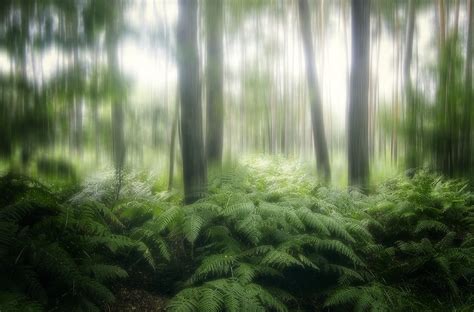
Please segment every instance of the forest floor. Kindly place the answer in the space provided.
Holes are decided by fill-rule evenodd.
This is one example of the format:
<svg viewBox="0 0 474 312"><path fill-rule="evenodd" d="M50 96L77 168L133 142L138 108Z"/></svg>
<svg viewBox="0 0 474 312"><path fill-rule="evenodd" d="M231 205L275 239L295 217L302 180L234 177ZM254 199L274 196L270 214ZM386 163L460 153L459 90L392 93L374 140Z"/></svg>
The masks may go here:
<svg viewBox="0 0 474 312"><path fill-rule="evenodd" d="M119 288L115 293L116 301L105 308L106 311L115 312L135 311L138 312L157 312L166 311L166 307L168 300L170 299L156 294L153 294L145 290L139 289Z"/></svg>
<svg viewBox="0 0 474 312"><path fill-rule="evenodd" d="M217 311L401 311L448 311L473 312L474 305L474 195L465 181L451 180L421 169L412 178L401 175L381 183L368 195L321 185L304 164L258 157L209 175L208 195L194 204L183 205L180 189L170 192L148 175L126 174L118 193L115 176L103 174L67 189L44 184L30 177L12 174L0 177L0 305L0 311L143 311Z"/></svg>

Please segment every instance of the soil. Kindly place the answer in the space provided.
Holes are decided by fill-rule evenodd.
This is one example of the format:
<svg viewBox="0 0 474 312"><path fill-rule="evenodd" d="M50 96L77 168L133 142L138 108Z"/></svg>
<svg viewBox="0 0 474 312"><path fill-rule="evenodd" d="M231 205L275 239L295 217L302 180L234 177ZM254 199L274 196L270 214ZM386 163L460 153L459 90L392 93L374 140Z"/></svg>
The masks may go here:
<svg viewBox="0 0 474 312"><path fill-rule="evenodd" d="M108 312L121 312L125 311L148 312L155 312L166 311L166 307L168 298L160 295L151 293L141 289L136 289L120 288L115 294L116 300L113 304L106 306L104 310Z"/></svg>

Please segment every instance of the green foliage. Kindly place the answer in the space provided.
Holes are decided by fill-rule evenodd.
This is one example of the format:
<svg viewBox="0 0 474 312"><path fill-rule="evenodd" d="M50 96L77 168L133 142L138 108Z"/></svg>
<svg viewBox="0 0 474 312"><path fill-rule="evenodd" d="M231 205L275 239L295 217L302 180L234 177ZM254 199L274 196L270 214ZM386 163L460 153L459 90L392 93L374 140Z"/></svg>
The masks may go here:
<svg viewBox="0 0 474 312"><path fill-rule="evenodd" d="M418 311L422 306L412 297L410 293L401 289L374 282L365 286L353 287L347 287L334 291L327 299L325 305L329 307L343 305L353 306L354 311Z"/></svg>
<svg viewBox="0 0 474 312"><path fill-rule="evenodd" d="M338 213L332 199L340 197L315 198L311 193L319 188L300 178L296 185L290 180L295 174L284 177L276 173L270 181L270 173L258 171L256 175L242 174L242 169L238 168L225 172L211 181L210 196L194 204L178 208L174 206L167 209L155 219L156 228L170 236L183 238L185 244L184 257L188 257L188 273L183 276L182 289L169 304L170 311L221 311L226 310L235 311L268 310L287 311L294 303L291 293L298 294L290 285L285 285L285 281L292 280L291 285L303 282L320 286L322 280L331 288L337 279L357 275L353 268L361 268L365 265L354 249L357 236L360 243L373 241L364 223ZM269 172L278 168L262 164Z"/></svg>
<svg viewBox="0 0 474 312"><path fill-rule="evenodd" d="M420 172L410 179L403 177L389 181L380 186L376 194L367 197L356 193L349 194L312 184L296 169L295 173L275 172L272 163L254 163L253 174L227 173L213 181L210 197L178 210L174 206L157 218L157 223L164 225L164 233L168 232L187 241L188 273L183 276L182 290L174 297L169 306L172 311L198 311L204 307L212 311L235 310L270 310L279 309L260 300L258 296L242 292L242 288L248 290L250 284L267 291L274 290L290 296L273 296L287 309L293 309L302 298L309 296L328 307L339 306L358 311L413 311L436 310L447 304L463 309L468 306L466 295L472 291L473 258L473 219L472 196L462 182L442 179L426 172ZM211 283L226 285L224 290L215 289ZM250 306L243 306L242 297L249 298ZM236 298L227 303L224 298ZM294 181L300 173L302 179Z"/></svg>
<svg viewBox="0 0 474 312"><path fill-rule="evenodd" d="M153 281L142 286L169 292L172 297L168 306L169 311L279 311L336 309L362 311L442 311L446 305L461 311L469 311L473 305L474 253L474 218L473 197L464 182L444 179L424 171L417 172L412 178L400 177L380 185L375 193L369 196L319 186L297 165L263 159L247 164L248 169L230 168L210 179L209 196L191 205L178 205L175 198L152 193L152 180L142 175L124 175L121 193L116 197L113 175L87 181L79 192L66 201L38 182L22 177L5 177L0 180L2 193L0 214L1 308L10 311L38 311L56 306L93 310L112 300L114 295L106 286L128 276L144 284L144 274Z"/></svg>
<svg viewBox="0 0 474 312"><path fill-rule="evenodd" d="M365 284L358 281L342 285L329 296L326 302L328 306L340 305L353 306L355 310L390 311L424 311L441 310L442 306L456 306L461 310L469 307L467 294L472 292L474 273L474 253L472 236L474 207L472 201L472 194L468 192L465 183L451 180L445 180L435 175L420 170L413 178L400 178L389 181L381 186L378 193L368 198L362 217L367 220L375 219L376 223L369 227L375 239L375 244L365 246L364 262L369 263L370 277Z"/></svg>
<svg viewBox="0 0 474 312"><path fill-rule="evenodd" d="M25 177L8 175L0 179L0 189L3 195L0 205L0 293L2 297L0 309L7 311L38 311L59 305L65 309L69 307L88 311L97 310L104 304L114 300L114 296L106 285L114 280L126 278L129 274L120 267L112 263L114 256L128 250L140 249L140 245L135 241L125 236L112 234L111 227L121 224L106 207L88 202L82 204L62 202L51 190L35 181Z"/></svg>

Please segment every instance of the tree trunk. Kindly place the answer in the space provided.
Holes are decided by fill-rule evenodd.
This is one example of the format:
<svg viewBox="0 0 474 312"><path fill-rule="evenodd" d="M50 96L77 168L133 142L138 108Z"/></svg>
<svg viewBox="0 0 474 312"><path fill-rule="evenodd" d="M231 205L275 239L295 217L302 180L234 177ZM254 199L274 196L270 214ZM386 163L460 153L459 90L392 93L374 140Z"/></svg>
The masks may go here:
<svg viewBox="0 0 474 312"><path fill-rule="evenodd" d="M473 15L472 0L468 0L468 11L467 9L468 17L467 44L466 51L465 74L465 98L463 116L461 136L461 169L465 172L470 172L470 166L472 161L471 156L471 127L472 105L472 31Z"/></svg>
<svg viewBox="0 0 474 312"><path fill-rule="evenodd" d="M414 98L414 92L410 73L412 60L413 42L415 23L415 0L409 0L409 6L405 51L405 57L403 66L404 84L406 102L408 117L407 155L406 165L408 169L415 168L417 167L417 139L418 135L416 130L417 126L416 122L417 116L416 102Z"/></svg>
<svg viewBox="0 0 474 312"><path fill-rule="evenodd" d="M203 196L207 189L207 180L206 163L204 153L202 122L201 91L201 87L199 77L199 63L197 39L197 30L198 26L197 19L197 1L189 0L179 0L179 13L177 30L179 86L180 90L181 110L181 126L182 144L183 174L185 202L189 204L194 202Z"/></svg>
<svg viewBox="0 0 474 312"><path fill-rule="evenodd" d="M207 129L206 138L207 160L209 164L220 166L222 162L223 140L223 120L224 116L223 99L223 0L207 0L206 5L206 21L207 43L207 66L206 70L207 80Z"/></svg>
<svg viewBox="0 0 474 312"><path fill-rule="evenodd" d="M312 41L311 26L308 1L306 0L299 0L299 13L301 34L304 46L306 65L306 70L308 86L313 134L313 139L316 157L318 173L326 183L330 180L330 167L326 140L324 127L322 103L316 73L314 57L314 53Z"/></svg>
<svg viewBox="0 0 474 312"><path fill-rule="evenodd" d="M446 38L446 14L444 0L438 0L438 4L439 32L439 43L440 47L444 47L445 42Z"/></svg>
<svg viewBox="0 0 474 312"><path fill-rule="evenodd" d="M117 16L114 16L109 22L107 26L108 28L106 34L107 56L108 68L113 78L109 87L113 90L112 95L111 111L112 131L112 152L114 165L117 177L116 198L119 197L122 184L126 150L124 136L124 105L123 100L115 90L119 90L117 83L120 83L120 72L117 57L118 25L119 21ZM117 11L119 8L115 8Z"/></svg>
<svg viewBox="0 0 474 312"><path fill-rule="evenodd" d="M454 35L456 38L457 41L458 37L459 23L460 5L460 0L456 0L455 3L455 13L454 30Z"/></svg>
<svg viewBox="0 0 474 312"><path fill-rule="evenodd" d="M369 71L370 15L370 0L352 0L352 56L350 86L350 96L348 112L348 151L349 185L357 187L363 191L367 191L369 176L368 147L368 93Z"/></svg>
<svg viewBox="0 0 474 312"><path fill-rule="evenodd" d="M178 124L179 112L179 103L178 99L179 95L178 93L177 96L175 110L175 114L173 118L171 133L170 144L169 170L168 187L168 191L171 191L173 186L174 170L175 153L176 137L177 128Z"/></svg>

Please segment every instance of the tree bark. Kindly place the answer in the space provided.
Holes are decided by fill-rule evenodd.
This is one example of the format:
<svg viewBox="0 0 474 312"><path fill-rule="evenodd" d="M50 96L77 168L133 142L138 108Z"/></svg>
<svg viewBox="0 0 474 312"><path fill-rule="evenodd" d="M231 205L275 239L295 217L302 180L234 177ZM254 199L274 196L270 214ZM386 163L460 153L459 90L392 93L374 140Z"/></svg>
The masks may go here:
<svg viewBox="0 0 474 312"><path fill-rule="evenodd" d="M314 57L314 50L312 42L311 25L308 1L306 0L299 0L299 12L301 36L303 41L306 64L306 69L310 106L314 145L316 157L316 161L318 173L326 183L330 180L330 167L324 125L322 103L316 73Z"/></svg>
<svg viewBox="0 0 474 312"><path fill-rule="evenodd" d="M191 0L179 0L179 12L177 29L178 65L179 82L181 106L181 126L182 144L183 174L185 202L189 204L194 202L203 196L207 190L207 172L204 151L202 123L201 88L199 77L199 63L197 39L197 30L198 26L197 19L197 1Z"/></svg>
<svg viewBox="0 0 474 312"><path fill-rule="evenodd" d="M472 0L468 0L468 10L467 8L468 18L467 43L466 51L465 74L465 96L463 116L461 136L461 169L465 172L470 172L470 166L472 161L471 156L471 127L472 105L472 31L473 15Z"/></svg>
<svg viewBox="0 0 474 312"><path fill-rule="evenodd" d="M112 14L108 22L106 34L107 61L109 70L112 77L110 80L112 93L111 113L112 129L112 153L114 165L117 177L116 197L118 198L121 190L126 153L124 134L124 105L123 100L118 93L120 83L121 83L119 66L117 58L118 25L119 22L117 14ZM112 9L117 10L121 9L118 2L117 7L113 7Z"/></svg>
<svg viewBox="0 0 474 312"><path fill-rule="evenodd" d="M350 95L348 113L348 166L349 170L348 177L350 186L358 187L363 191L367 191L369 176L368 147L368 93L369 71L370 13L370 0L352 0L352 56L350 86Z"/></svg>
<svg viewBox="0 0 474 312"><path fill-rule="evenodd" d="M414 97L414 92L410 73L412 60L413 43L415 23L415 0L410 0L409 3L408 14L408 18L404 61L403 68L405 96L406 100L408 119L407 153L407 168L409 169L417 167L417 134L416 113L417 115L416 103Z"/></svg>
<svg viewBox="0 0 474 312"><path fill-rule="evenodd" d="M207 118L206 139L207 158L208 164L220 166L222 162L223 140L223 120L224 116L223 97L223 0L207 0L206 5L206 21L207 43L207 66L206 70L207 86Z"/></svg>
<svg viewBox="0 0 474 312"><path fill-rule="evenodd" d="M175 112L173 119L171 132L170 145L169 167L168 186L168 191L171 191L173 186L174 170L175 153L176 137L177 128L178 124L179 110L179 103L178 98L179 94L177 92L177 97L176 101Z"/></svg>
<svg viewBox="0 0 474 312"><path fill-rule="evenodd" d="M439 32L439 43L440 47L444 47L444 46L446 39L446 13L444 0L438 0L438 4Z"/></svg>

